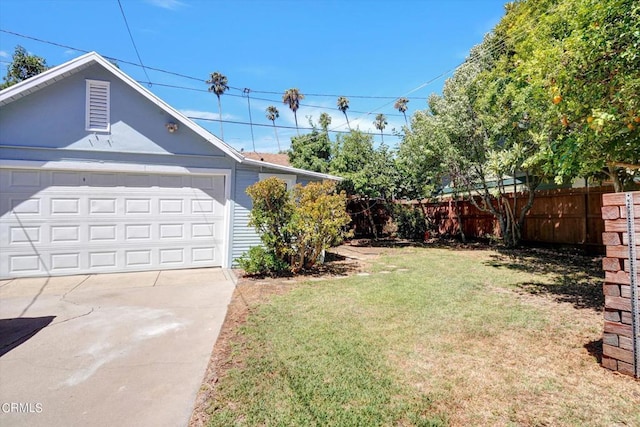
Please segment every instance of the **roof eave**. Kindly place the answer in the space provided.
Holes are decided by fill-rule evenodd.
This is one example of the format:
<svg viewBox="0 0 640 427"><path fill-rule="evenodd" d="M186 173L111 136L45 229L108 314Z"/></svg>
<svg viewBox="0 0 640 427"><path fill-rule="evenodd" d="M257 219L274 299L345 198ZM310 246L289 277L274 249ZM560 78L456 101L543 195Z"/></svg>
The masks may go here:
<svg viewBox="0 0 640 427"><path fill-rule="evenodd" d="M284 172L293 173L298 175L302 175L309 176L317 178L330 180L335 181L342 181L344 178L338 176L316 172L306 170L287 166L280 165L263 161L256 160L248 158L243 156L243 157L240 163L249 165L253 166L266 167Z"/></svg>

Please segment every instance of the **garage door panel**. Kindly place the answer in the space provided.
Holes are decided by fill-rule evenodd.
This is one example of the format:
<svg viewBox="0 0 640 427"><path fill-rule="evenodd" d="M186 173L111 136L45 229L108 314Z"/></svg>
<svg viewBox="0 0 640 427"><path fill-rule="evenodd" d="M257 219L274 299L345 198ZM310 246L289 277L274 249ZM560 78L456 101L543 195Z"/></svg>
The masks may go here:
<svg viewBox="0 0 640 427"><path fill-rule="evenodd" d="M117 208L118 203L116 198L88 198L88 210L89 214L94 215L116 215L118 211Z"/></svg>
<svg viewBox="0 0 640 427"><path fill-rule="evenodd" d="M41 226L17 226L9 226L9 243L12 244L19 245L23 244L28 245L37 243L41 243Z"/></svg>
<svg viewBox="0 0 640 427"><path fill-rule="evenodd" d="M10 277L146 270L160 268L180 268L221 265L225 221L224 176L202 176L22 170L18 171L0 169L1 185L8 190L0 196L0 278ZM198 185L203 188L193 188L189 185Z"/></svg>
<svg viewBox="0 0 640 427"><path fill-rule="evenodd" d="M66 271L70 270L75 272L80 269L80 253L76 252L71 253L55 253L51 254L51 264L51 272Z"/></svg>
<svg viewBox="0 0 640 427"><path fill-rule="evenodd" d="M151 224L127 224L124 226L125 230L125 240L130 241L145 240L149 240L153 237L151 232L152 228Z"/></svg>
<svg viewBox="0 0 640 427"><path fill-rule="evenodd" d="M53 185L59 188L66 187L74 188L80 186L82 182L81 180L82 178L81 174L77 172L69 172L55 171L51 173L51 181Z"/></svg>
<svg viewBox="0 0 640 427"><path fill-rule="evenodd" d="M84 180L88 186L93 187L116 187L118 184L118 178L119 174L113 173L88 173L84 174L87 178Z"/></svg>
<svg viewBox="0 0 640 427"><path fill-rule="evenodd" d="M215 258L215 250L213 246L206 246L204 247L196 247L192 248L191 252L192 256L192 262L197 264L202 263L208 264L213 262Z"/></svg>
<svg viewBox="0 0 640 427"><path fill-rule="evenodd" d="M93 269L96 268L103 268L107 267L109 268L113 268L117 267L117 251L101 251L99 252L89 252L89 268Z"/></svg>
<svg viewBox="0 0 640 427"><path fill-rule="evenodd" d="M183 264L185 261L185 257L184 248L169 248L167 249L160 249L159 254L159 261L161 265L166 266L171 266Z"/></svg>
<svg viewBox="0 0 640 427"><path fill-rule="evenodd" d="M19 215L38 215L42 213L42 206L41 199L37 197L31 198L13 197L9 196L8 203L7 202L8 208L6 212L15 217ZM3 215L5 211L3 208Z"/></svg>
<svg viewBox="0 0 640 427"><path fill-rule="evenodd" d="M54 244L57 243L79 243L81 240L81 225L51 225L49 228L50 236L49 241ZM48 227L44 227L45 229Z"/></svg>
<svg viewBox="0 0 640 427"><path fill-rule="evenodd" d="M39 256L35 254L28 254L24 255L9 255L9 266L11 272L20 273L31 273L35 274L41 271L42 267Z"/></svg>
<svg viewBox="0 0 640 427"><path fill-rule="evenodd" d="M146 250L131 250L125 251L125 266L129 267L134 266L152 266L152 254L150 248Z"/></svg>
<svg viewBox="0 0 640 427"><path fill-rule="evenodd" d="M80 215L80 198L64 198L52 197L50 200L50 213L52 216L65 215Z"/></svg>
<svg viewBox="0 0 640 427"><path fill-rule="evenodd" d="M184 208L184 200L180 199L159 199L159 213L162 215L166 215L181 214L185 213Z"/></svg>

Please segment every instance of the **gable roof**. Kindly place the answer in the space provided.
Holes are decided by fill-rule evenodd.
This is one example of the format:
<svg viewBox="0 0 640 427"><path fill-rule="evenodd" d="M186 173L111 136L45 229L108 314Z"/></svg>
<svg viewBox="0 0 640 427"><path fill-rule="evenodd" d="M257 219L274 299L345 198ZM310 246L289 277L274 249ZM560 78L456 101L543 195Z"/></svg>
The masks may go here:
<svg viewBox="0 0 640 427"><path fill-rule="evenodd" d="M336 180L342 180L340 177L319 173L247 158L241 153L196 123L152 93L110 62L96 52L90 52L67 62L49 69L39 74L0 91L0 107L1 107L37 91L93 65L98 64L108 71L121 81L171 116L178 122L192 131L239 163L255 166L266 167L286 172L305 175L323 179Z"/></svg>
<svg viewBox="0 0 640 427"><path fill-rule="evenodd" d="M291 166L289 159L288 154L284 153L270 153L250 152L244 151L246 152L242 152L243 156L247 158L284 166Z"/></svg>

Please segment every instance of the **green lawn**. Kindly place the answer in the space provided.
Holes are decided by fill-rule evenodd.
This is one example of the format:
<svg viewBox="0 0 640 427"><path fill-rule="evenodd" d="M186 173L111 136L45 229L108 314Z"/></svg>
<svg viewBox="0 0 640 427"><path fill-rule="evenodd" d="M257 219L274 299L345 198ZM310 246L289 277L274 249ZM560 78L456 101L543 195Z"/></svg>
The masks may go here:
<svg viewBox="0 0 640 427"><path fill-rule="evenodd" d="M364 426L387 425L640 425L640 382L603 370L588 349L597 349L602 325L597 299L600 280L580 267L570 268L560 260L554 268L552 259L514 258L485 250L463 250L407 248L396 249L374 261L369 275L298 284L292 290L253 307L246 323L242 326L229 357L233 368L222 374L210 405L211 425ZM585 302L575 289L596 299Z"/></svg>

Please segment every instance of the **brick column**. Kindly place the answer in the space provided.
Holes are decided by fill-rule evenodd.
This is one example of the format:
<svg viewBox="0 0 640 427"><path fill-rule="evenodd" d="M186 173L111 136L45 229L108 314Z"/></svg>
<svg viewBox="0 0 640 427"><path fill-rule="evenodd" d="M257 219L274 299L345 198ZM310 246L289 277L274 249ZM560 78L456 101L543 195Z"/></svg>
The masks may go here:
<svg viewBox="0 0 640 427"><path fill-rule="evenodd" d="M629 237L627 231L627 218L626 197L625 193L611 193L603 195L602 215L605 225L605 231L603 235L603 243L606 247L606 256L603 260L603 268L605 272L605 281L603 287L605 298L603 349L602 365L609 369L633 376L636 374L634 363L636 359L634 349L634 331L632 325L632 310L629 250ZM640 190L632 193L634 207L636 258L640 255ZM640 261L636 261L636 265L640 265ZM635 351L640 351L637 347Z"/></svg>

